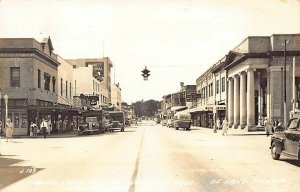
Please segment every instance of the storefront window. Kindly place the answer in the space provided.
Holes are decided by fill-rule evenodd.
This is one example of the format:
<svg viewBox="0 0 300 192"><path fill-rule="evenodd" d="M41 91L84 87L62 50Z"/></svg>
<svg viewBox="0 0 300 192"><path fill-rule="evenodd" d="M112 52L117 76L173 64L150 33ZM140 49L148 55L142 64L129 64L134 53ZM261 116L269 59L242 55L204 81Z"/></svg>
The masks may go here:
<svg viewBox="0 0 300 192"><path fill-rule="evenodd" d="M19 113L14 113L14 124L15 128L19 128Z"/></svg>
<svg viewBox="0 0 300 192"><path fill-rule="evenodd" d="M22 113L22 121L21 128L26 128L28 124L27 123L27 114L26 113Z"/></svg>
<svg viewBox="0 0 300 192"><path fill-rule="evenodd" d="M11 118L9 119L13 120L12 115L12 113L8 113L8 117L6 118Z"/></svg>

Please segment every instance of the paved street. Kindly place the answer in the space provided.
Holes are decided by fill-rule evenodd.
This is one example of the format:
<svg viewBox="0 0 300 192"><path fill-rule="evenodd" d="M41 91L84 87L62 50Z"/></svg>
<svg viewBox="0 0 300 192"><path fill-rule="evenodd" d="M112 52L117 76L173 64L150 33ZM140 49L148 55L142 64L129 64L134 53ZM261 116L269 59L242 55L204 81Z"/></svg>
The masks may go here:
<svg viewBox="0 0 300 192"><path fill-rule="evenodd" d="M121 132L108 133L99 135L58 138L20 138L14 139L13 143L1 141L0 174L0 191L20 191L96 191L137 192L152 191L165 192L170 191L191 192L214 191L270 191L274 192L281 191L300 192L300 184L299 163L282 157L280 161L272 160L269 149L270 138L263 135L254 135L232 134L229 129L229 136L222 136L220 132L214 134L211 129L194 128L190 131L177 130L157 125L152 121L145 121L138 126L134 125Z"/></svg>

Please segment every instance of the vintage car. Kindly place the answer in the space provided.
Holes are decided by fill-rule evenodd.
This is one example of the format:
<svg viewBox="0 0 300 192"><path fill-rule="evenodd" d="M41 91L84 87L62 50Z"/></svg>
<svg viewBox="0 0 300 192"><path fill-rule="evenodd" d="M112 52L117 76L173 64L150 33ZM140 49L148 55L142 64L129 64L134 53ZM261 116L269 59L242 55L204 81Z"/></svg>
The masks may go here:
<svg viewBox="0 0 300 192"><path fill-rule="evenodd" d="M125 118L125 126L130 126L131 122L130 118Z"/></svg>
<svg viewBox="0 0 300 192"><path fill-rule="evenodd" d="M176 113L173 119L174 119L174 126L177 131L180 128L187 130L190 130L191 124L191 117L190 113L184 112L180 112Z"/></svg>
<svg viewBox="0 0 300 192"><path fill-rule="evenodd" d="M174 127L174 120L172 119L168 119L167 122L166 126L167 124L167 127Z"/></svg>
<svg viewBox="0 0 300 192"><path fill-rule="evenodd" d="M124 125L118 121L112 121L108 130L111 132L115 131L116 130L120 130L118 131L124 132Z"/></svg>
<svg viewBox="0 0 300 192"><path fill-rule="evenodd" d="M273 159L278 160L282 154L290 158L296 159L300 162L300 117L296 117L298 118L293 118L289 120L288 124L286 129L280 128L275 129L275 133L272 135L271 140L270 148L271 150L271 154Z"/></svg>
<svg viewBox="0 0 300 192"><path fill-rule="evenodd" d="M90 122L86 123L81 123L79 124L79 128L78 133L84 135L88 135L95 134L104 133L104 132L103 128L102 130L100 124L97 122Z"/></svg>

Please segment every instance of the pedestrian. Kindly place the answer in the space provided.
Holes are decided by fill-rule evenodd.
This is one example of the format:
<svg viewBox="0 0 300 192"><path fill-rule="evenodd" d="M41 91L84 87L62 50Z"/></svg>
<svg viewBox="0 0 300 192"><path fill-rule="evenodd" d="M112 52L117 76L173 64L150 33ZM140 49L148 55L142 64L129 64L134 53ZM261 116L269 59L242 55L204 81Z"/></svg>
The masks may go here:
<svg viewBox="0 0 300 192"><path fill-rule="evenodd" d="M268 118L266 117L264 121L264 127L266 132L267 138L269 136L272 131L272 126Z"/></svg>
<svg viewBox="0 0 300 192"><path fill-rule="evenodd" d="M0 135L2 132L2 121L0 121Z"/></svg>
<svg viewBox="0 0 300 192"><path fill-rule="evenodd" d="M6 135L7 143L9 138L11 139L11 143L12 141L13 133L14 131L14 127L13 123L12 123L10 118L7 119L6 128Z"/></svg>
<svg viewBox="0 0 300 192"><path fill-rule="evenodd" d="M279 122L278 119L274 119L273 125L272 128L272 132L274 133L276 128L277 128Z"/></svg>
<svg viewBox="0 0 300 192"><path fill-rule="evenodd" d="M216 122L217 128L217 130L221 129L221 122L220 118L217 118Z"/></svg>
<svg viewBox="0 0 300 192"><path fill-rule="evenodd" d="M274 129L275 133L276 132L284 131L283 125L280 119L278 119L278 121L277 125Z"/></svg>
<svg viewBox="0 0 300 192"><path fill-rule="evenodd" d="M47 133L47 123L43 117L41 124L41 127L44 139L46 139Z"/></svg>
<svg viewBox="0 0 300 192"><path fill-rule="evenodd" d="M45 121L47 122L47 134L49 137L52 130L52 124L50 120Z"/></svg>
<svg viewBox="0 0 300 192"><path fill-rule="evenodd" d="M32 121L30 127L32 131L32 135L33 137L37 136L37 131L38 127L37 129L37 124L33 122Z"/></svg>
<svg viewBox="0 0 300 192"><path fill-rule="evenodd" d="M223 132L222 134L223 136L226 135L227 137L228 126L228 122L226 116L223 120L222 124L222 128Z"/></svg>

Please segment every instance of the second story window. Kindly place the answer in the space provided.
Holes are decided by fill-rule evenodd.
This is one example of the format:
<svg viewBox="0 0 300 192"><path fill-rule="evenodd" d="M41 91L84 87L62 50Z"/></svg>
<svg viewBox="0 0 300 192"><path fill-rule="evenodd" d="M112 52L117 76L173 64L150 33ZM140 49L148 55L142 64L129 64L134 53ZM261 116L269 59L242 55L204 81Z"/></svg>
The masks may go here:
<svg viewBox="0 0 300 192"><path fill-rule="evenodd" d="M61 77L61 83L60 87L61 97L63 94L63 79Z"/></svg>
<svg viewBox="0 0 300 192"><path fill-rule="evenodd" d="M69 96L70 96L71 99L72 95L72 83L70 82L69 88L70 92Z"/></svg>
<svg viewBox="0 0 300 192"><path fill-rule="evenodd" d="M51 76L47 73L44 73L44 89L50 91L50 80Z"/></svg>
<svg viewBox="0 0 300 192"><path fill-rule="evenodd" d="M68 95L68 81L66 81L66 93L65 91L66 94L66 98Z"/></svg>
<svg viewBox="0 0 300 192"><path fill-rule="evenodd" d="M10 70L10 86L13 87L20 87L20 68L18 67L11 67Z"/></svg>
<svg viewBox="0 0 300 192"><path fill-rule="evenodd" d="M38 69L38 88L41 88L41 71L42 70Z"/></svg>
<svg viewBox="0 0 300 192"><path fill-rule="evenodd" d="M55 93L56 79L57 78L53 77L52 78L53 92Z"/></svg>
<svg viewBox="0 0 300 192"><path fill-rule="evenodd" d="M225 90L225 77L222 77L222 92L226 91Z"/></svg>
<svg viewBox="0 0 300 192"><path fill-rule="evenodd" d="M216 83L216 94L219 94L219 80L217 80Z"/></svg>

